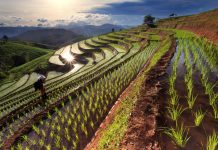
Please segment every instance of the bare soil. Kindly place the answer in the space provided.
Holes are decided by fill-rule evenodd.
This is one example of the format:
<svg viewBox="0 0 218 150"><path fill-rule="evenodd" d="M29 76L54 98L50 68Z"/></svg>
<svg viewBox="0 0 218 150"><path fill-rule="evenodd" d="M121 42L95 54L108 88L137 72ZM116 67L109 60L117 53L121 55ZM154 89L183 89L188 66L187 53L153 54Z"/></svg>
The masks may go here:
<svg viewBox="0 0 218 150"><path fill-rule="evenodd" d="M163 84L163 78L166 74L166 70L169 63L175 51L176 42L174 41L170 49L158 62L155 66L150 72L147 76L144 84L142 88L141 89L140 96L132 113L129 121L129 125L126 133L120 146L120 149L125 150L141 150L156 149L160 149L160 148L157 141L156 142L157 124L158 111L159 105L159 101L160 97L159 97Z"/></svg>

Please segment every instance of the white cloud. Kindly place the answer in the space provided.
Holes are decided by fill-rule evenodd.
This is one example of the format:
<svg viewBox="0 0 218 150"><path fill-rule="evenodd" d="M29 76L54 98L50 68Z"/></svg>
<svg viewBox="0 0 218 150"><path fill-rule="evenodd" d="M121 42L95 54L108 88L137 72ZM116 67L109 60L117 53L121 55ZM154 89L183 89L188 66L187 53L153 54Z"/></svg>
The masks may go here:
<svg viewBox="0 0 218 150"><path fill-rule="evenodd" d="M94 13L96 14L88 13L77 13L71 16L71 24L73 23L78 24L76 23L80 23L82 22L86 24L97 25L99 25L111 22L112 23L113 21L111 16L106 14L98 14Z"/></svg>
<svg viewBox="0 0 218 150"><path fill-rule="evenodd" d="M23 26L35 26L39 24L47 25L52 26L58 25L75 24L89 24L98 25L106 23L116 23L113 18L110 14L101 14L83 13L79 12L88 12L93 9L98 8L105 7L109 7L109 4L113 3L132 2L139 2L143 0L85 0L18 0L0 0L0 22L12 26L22 25Z"/></svg>

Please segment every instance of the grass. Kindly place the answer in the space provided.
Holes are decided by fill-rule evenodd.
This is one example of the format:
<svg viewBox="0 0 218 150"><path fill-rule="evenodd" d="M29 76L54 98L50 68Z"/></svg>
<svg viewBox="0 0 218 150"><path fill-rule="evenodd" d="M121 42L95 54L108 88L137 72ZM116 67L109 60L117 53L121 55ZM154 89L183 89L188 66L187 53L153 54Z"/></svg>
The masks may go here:
<svg viewBox="0 0 218 150"><path fill-rule="evenodd" d="M176 144L177 145L182 148L184 148L185 147L187 143L190 138L188 135L187 130L183 125L179 126L176 126L176 128L172 128L172 127L167 129L164 133L168 135Z"/></svg>

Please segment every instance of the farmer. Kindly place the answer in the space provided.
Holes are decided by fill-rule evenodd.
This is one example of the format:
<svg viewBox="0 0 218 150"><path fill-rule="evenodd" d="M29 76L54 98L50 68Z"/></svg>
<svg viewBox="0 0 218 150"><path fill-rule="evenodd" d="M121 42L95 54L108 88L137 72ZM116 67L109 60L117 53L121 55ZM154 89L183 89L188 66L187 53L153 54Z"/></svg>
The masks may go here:
<svg viewBox="0 0 218 150"><path fill-rule="evenodd" d="M47 93L46 95L45 89L43 85L43 84L45 81L46 77L43 75L39 74L38 80L37 80L34 84L35 91L40 90L42 99L45 100L47 97Z"/></svg>

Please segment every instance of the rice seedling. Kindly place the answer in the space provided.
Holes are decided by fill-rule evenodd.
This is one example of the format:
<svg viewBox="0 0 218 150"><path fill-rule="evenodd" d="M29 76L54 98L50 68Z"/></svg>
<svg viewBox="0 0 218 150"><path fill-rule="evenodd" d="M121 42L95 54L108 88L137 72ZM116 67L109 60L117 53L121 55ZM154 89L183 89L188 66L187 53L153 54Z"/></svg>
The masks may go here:
<svg viewBox="0 0 218 150"><path fill-rule="evenodd" d="M183 106L178 105L177 106L167 107L168 117L174 121L178 122L177 121L178 119L185 110L185 108L181 107Z"/></svg>
<svg viewBox="0 0 218 150"><path fill-rule="evenodd" d="M46 148L46 150L51 150L51 148L50 144L49 144L45 146Z"/></svg>
<svg viewBox="0 0 218 150"><path fill-rule="evenodd" d="M214 117L216 119L218 119L218 112L217 105L215 104L213 105L212 105Z"/></svg>
<svg viewBox="0 0 218 150"><path fill-rule="evenodd" d="M194 97L193 95L189 96L188 95L187 100L189 109L192 109L197 98L197 96Z"/></svg>
<svg viewBox="0 0 218 150"><path fill-rule="evenodd" d="M194 113L195 119L194 121L196 126L199 126L201 123L206 113L207 112L203 113L201 109L200 109Z"/></svg>
<svg viewBox="0 0 218 150"><path fill-rule="evenodd" d="M209 93L209 103L211 106L217 103L218 99L218 93L210 92Z"/></svg>
<svg viewBox="0 0 218 150"><path fill-rule="evenodd" d="M188 131L187 130L183 125L183 124L180 126L176 126L176 128L171 127L164 131L164 133L170 137L176 144L177 145L182 148L186 148L185 147L187 143L190 138L188 135Z"/></svg>
<svg viewBox="0 0 218 150"><path fill-rule="evenodd" d="M207 150L216 150L216 148L218 144L218 136L214 130L213 133L213 134L208 137L207 140L207 148L206 146Z"/></svg>
<svg viewBox="0 0 218 150"><path fill-rule="evenodd" d="M39 128L34 125L32 125L32 129L37 133L38 136L40 133L40 132Z"/></svg>
<svg viewBox="0 0 218 150"><path fill-rule="evenodd" d="M174 106L178 104L179 100L179 98L175 90L174 91L173 89L174 93L171 93L171 97L170 98L169 103Z"/></svg>

